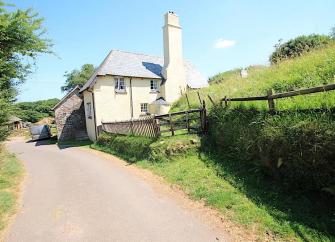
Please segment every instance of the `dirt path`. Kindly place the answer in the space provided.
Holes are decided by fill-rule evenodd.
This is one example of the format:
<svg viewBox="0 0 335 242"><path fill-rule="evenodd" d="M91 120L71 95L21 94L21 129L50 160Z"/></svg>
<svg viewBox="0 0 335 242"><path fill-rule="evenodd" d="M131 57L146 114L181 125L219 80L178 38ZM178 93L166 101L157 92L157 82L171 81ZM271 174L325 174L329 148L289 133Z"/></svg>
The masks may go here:
<svg viewBox="0 0 335 242"><path fill-rule="evenodd" d="M157 191L157 183L153 186L147 179L143 179L120 165L119 161L88 152L78 148L59 149L56 145L38 145L34 143L26 143L22 140L13 140L7 144L9 150L17 155L25 164L27 171L27 176L23 193L22 206L6 236L6 241L160 241L224 241L225 237L215 229L205 223L189 209L185 208L178 203L174 197Z"/></svg>

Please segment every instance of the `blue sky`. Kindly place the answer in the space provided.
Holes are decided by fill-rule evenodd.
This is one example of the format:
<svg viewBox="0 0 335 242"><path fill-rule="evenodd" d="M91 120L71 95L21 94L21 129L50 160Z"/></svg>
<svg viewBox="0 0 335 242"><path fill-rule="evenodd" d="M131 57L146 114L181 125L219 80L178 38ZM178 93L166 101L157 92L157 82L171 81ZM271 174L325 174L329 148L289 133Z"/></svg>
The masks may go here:
<svg viewBox="0 0 335 242"><path fill-rule="evenodd" d="M118 49L162 56L163 50L162 36L163 14L170 10L175 12L179 15L183 30L183 49L184 57L192 61L205 76L209 77L219 72L255 64L266 64L275 44L280 39L287 40L299 35L315 33L328 34L331 27L335 25L335 0L327 0L216 0L197 1L193 0L154 0L130 1L98 0L94 1L64 0L51 1L43 0L10 1L20 8L33 7L45 20L45 26L48 30L48 38L52 38L54 45L53 50L57 55L41 55L38 59L35 71L20 89L19 101L31 101L56 97L60 98L65 94L60 92L60 87L65 81L63 76L65 72L77 68L86 63L91 63L98 66L111 49Z"/></svg>

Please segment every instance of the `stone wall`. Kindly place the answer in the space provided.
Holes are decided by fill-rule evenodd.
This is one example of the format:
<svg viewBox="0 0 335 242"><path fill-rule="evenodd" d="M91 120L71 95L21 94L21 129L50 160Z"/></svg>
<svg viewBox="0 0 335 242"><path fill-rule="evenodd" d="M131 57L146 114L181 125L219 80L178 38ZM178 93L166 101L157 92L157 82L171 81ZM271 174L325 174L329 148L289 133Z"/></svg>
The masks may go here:
<svg viewBox="0 0 335 242"><path fill-rule="evenodd" d="M62 103L55 108L55 120L57 127L58 139L59 141L72 140L80 138L86 138L83 136L87 136L86 129L85 115L84 104L82 97L78 93L79 90L75 90L68 96L62 102Z"/></svg>

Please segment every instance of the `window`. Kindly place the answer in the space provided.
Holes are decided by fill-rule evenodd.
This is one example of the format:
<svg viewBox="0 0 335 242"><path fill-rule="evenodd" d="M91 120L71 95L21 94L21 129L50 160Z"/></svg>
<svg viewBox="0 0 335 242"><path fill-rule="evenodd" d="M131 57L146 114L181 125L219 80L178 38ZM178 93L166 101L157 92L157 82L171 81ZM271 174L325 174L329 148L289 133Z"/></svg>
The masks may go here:
<svg viewBox="0 0 335 242"><path fill-rule="evenodd" d="M118 77L113 79L115 80L115 91L118 92L124 92L126 91L125 82L124 78Z"/></svg>
<svg viewBox="0 0 335 242"><path fill-rule="evenodd" d="M92 108L91 103L88 103L86 104L87 118L92 119Z"/></svg>
<svg viewBox="0 0 335 242"><path fill-rule="evenodd" d="M158 81L156 80L150 80L150 88L151 92L158 92Z"/></svg>
<svg viewBox="0 0 335 242"><path fill-rule="evenodd" d="M141 112L142 113L148 113L148 103L142 103L140 104Z"/></svg>

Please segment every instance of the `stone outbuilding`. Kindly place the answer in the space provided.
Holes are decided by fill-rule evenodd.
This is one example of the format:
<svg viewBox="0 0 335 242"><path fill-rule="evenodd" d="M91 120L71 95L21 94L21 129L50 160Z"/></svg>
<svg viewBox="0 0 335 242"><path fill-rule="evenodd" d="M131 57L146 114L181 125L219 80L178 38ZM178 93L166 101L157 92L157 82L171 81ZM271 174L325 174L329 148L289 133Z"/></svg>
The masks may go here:
<svg viewBox="0 0 335 242"><path fill-rule="evenodd" d="M11 130L17 130L23 128L23 123L21 119L15 116L11 116L9 119L8 124L8 129Z"/></svg>
<svg viewBox="0 0 335 242"><path fill-rule="evenodd" d="M76 85L76 87L63 97L53 108L55 115L55 121L57 128L57 135L59 141L73 140L81 140L88 139L86 128L84 104L81 94L79 94L80 87Z"/></svg>

